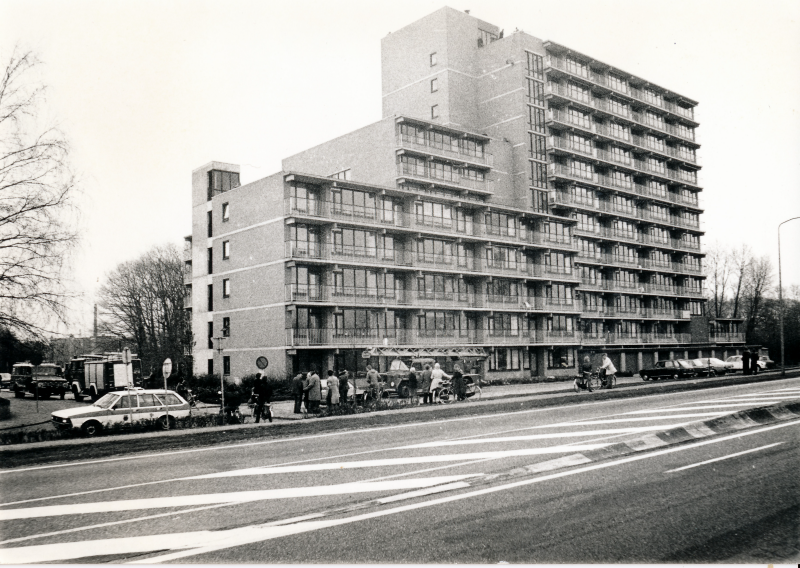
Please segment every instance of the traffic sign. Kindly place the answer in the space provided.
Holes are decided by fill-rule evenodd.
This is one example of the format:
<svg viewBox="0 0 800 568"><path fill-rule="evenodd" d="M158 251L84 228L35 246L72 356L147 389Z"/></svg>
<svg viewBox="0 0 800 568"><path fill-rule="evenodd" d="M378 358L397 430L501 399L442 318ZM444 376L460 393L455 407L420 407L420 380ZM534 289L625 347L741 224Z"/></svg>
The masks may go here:
<svg viewBox="0 0 800 568"><path fill-rule="evenodd" d="M131 352L129 348L125 347L122 352L122 362L126 365L130 364L131 362Z"/></svg>
<svg viewBox="0 0 800 568"><path fill-rule="evenodd" d="M167 358L164 362L162 368L162 372L165 380L169 378L172 372L172 364L171 359Z"/></svg>
<svg viewBox="0 0 800 568"><path fill-rule="evenodd" d="M263 356L259 356L256 361L256 364L259 369L263 370L267 368L268 364L268 360L267 358Z"/></svg>

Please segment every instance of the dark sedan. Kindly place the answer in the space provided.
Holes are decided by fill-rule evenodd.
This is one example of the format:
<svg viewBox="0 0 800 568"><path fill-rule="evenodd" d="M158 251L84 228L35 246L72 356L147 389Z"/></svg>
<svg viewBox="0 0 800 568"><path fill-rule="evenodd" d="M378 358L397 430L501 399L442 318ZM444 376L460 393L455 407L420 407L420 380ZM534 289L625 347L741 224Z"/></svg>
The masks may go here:
<svg viewBox="0 0 800 568"><path fill-rule="evenodd" d="M691 362L683 359L676 360L664 360L656 362L652 368L639 370L639 374L642 379L646 381L651 379L656 380L663 378L670 378L674 379L695 377L697 374Z"/></svg>

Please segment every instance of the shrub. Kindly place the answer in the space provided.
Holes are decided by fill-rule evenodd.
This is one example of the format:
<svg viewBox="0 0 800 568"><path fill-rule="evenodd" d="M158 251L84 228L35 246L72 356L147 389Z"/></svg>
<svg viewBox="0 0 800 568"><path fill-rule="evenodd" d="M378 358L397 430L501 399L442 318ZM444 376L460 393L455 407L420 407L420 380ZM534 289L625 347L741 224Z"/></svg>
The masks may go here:
<svg viewBox="0 0 800 568"><path fill-rule="evenodd" d="M10 401L4 398L0 398L0 420L4 420L10 418L11 414L10 407Z"/></svg>

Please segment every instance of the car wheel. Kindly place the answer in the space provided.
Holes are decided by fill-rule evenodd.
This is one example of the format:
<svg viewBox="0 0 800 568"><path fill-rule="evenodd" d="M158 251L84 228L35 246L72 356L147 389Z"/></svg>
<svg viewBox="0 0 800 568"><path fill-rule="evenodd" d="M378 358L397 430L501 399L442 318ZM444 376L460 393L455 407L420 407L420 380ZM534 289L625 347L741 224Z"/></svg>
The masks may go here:
<svg viewBox="0 0 800 568"><path fill-rule="evenodd" d="M649 376L645 373L640 375L643 381L645 381L649 380Z"/></svg>
<svg viewBox="0 0 800 568"><path fill-rule="evenodd" d="M24 398L25 394L25 392L21 390L14 390L14 394L15 398Z"/></svg>
<svg viewBox="0 0 800 568"><path fill-rule="evenodd" d="M79 392L77 388L73 390L73 396L75 401L78 402L82 402L84 398L84 396Z"/></svg>
<svg viewBox="0 0 800 568"><path fill-rule="evenodd" d="M45 390L43 391L39 391L39 398L43 400L49 399L51 395L51 394L49 391Z"/></svg>
<svg viewBox="0 0 800 568"><path fill-rule="evenodd" d="M679 375L676 373L671 376L671 377L673 380L677 380L679 379Z"/></svg>
<svg viewBox="0 0 800 568"><path fill-rule="evenodd" d="M167 416L162 416L157 419L157 427L162 430L175 429L175 419L173 416L169 416L169 422L167 422ZM169 429L167 426L168 423Z"/></svg>
<svg viewBox="0 0 800 568"><path fill-rule="evenodd" d="M407 386L409 385L404 384L398 388L398 397L403 398L408 398L411 396L411 392L409 387Z"/></svg>
<svg viewBox="0 0 800 568"><path fill-rule="evenodd" d="M102 430L102 426L99 422L95 421L89 421L82 425L81 429L86 436L92 437L98 435Z"/></svg>
<svg viewBox="0 0 800 568"><path fill-rule="evenodd" d="M65 399L66 391L64 390L63 389L60 393L60 400L64 400Z"/></svg>

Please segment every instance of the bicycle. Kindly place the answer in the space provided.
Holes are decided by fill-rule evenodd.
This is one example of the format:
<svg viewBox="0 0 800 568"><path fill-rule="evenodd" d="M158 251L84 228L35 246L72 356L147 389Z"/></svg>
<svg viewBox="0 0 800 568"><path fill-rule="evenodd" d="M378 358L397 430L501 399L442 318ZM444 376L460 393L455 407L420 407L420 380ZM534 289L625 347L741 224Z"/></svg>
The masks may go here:
<svg viewBox="0 0 800 568"><path fill-rule="evenodd" d="M258 396L256 395L248 401L249 414L245 415L241 415L241 419L242 423L247 423L247 419L251 418L255 421L257 417L256 410L258 407ZM273 420L273 416L271 408L271 403L268 402L263 405L260 418L262 420L267 420L271 423Z"/></svg>
<svg viewBox="0 0 800 568"><path fill-rule="evenodd" d="M574 379L573 387L576 393L580 392L580 390L587 390L590 392L603 388L603 382L598 373L591 373L588 377L580 375Z"/></svg>

